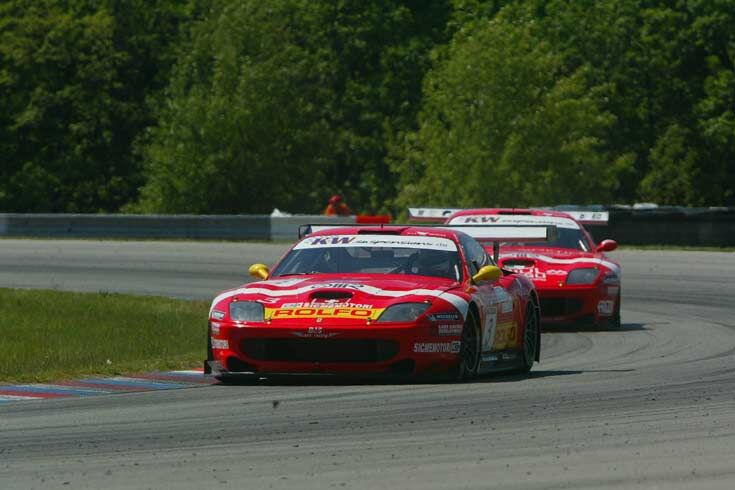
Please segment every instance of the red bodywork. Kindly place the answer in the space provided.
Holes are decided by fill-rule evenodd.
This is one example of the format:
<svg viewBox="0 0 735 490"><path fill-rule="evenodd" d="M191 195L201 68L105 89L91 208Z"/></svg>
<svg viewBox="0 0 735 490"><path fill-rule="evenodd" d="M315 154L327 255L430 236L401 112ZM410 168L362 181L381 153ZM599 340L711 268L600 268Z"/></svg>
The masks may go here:
<svg viewBox="0 0 735 490"><path fill-rule="evenodd" d="M490 226L503 223L527 224L560 224L565 227L557 230L569 234L578 229L579 240L573 242L552 244L542 243L501 245L498 263L502 268L526 275L533 280L540 299L542 320L550 324L563 324L574 323L604 326L620 326L620 287L621 269L619 263L606 256L602 250L612 250L618 245L611 240L606 240L597 245L582 225L569 215L562 212L524 209L469 209L456 212L446 220L446 224L486 224ZM597 269L593 279L587 284L568 284L569 274L576 269Z"/></svg>
<svg viewBox="0 0 735 490"><path fill-rule="evenodd" d="M524 276L508 272L495 281L473 283L458 232L417 227L384 226L380 236L421 237L436 237L451 240L459 253L462 280L407 274L364 273L312 274L269 278L222 293L214 299L210 312L210 357L204 368L219 376L240 373L380 373L402 375L443 372L457 365L462 338L462 330L470 310L477 319L482 333L482 357L486 371L519 359L526 308L529 303L538 308L533 283ZM377 320L385 309L399 303L428 303L428 309L413 322L381 322ZM263 321L249 322L232 321L229 306L238 300L262 303L264 310ZM278 263L284 262L292 250L308 240L326 240L373 232L360 226L339 228L311 234L293 246Z"/></svg>

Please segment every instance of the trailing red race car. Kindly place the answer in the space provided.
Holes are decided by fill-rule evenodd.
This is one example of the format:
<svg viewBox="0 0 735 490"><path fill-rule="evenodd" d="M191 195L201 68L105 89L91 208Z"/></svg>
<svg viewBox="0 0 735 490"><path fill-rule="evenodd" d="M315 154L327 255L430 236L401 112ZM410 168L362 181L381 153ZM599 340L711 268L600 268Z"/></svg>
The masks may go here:
<svg viewBox="0 0 735 490"><path fill-rule="evenodd" d="M540 226L555 226L557 231L555 239L545 242L529 240L507 241L500 248L498 262L502 268L524 274L534 281L540 300L542 319L544 323L592 325L600 327L619 328L621 324L620 310L621 302L621 269L619 264L603 253L618 248L615 240L604 240L597 245L581 224L602 224L607 222L607 213L581 212L564 212L524 209L458 209L412 208L409 213L413 219L443 219L445 223L456 225L481 225L489 227Z"/></svg>
<svg viewBox="0 0 735 490"><path fill-rule="evenodd" d="M205 371L225 381L243 376L285 373L376 373L399 375L447 374L455 380L497 370L529 371L540 356L538 301L533 284L526 276L499 269L480 244L469 235L449 228L398 226L350 226L313 226L310 234L296 243L270 271L262 263L251 266L250 273L262 280L219 294L212 303L209 320L209 343Z"/></svg>

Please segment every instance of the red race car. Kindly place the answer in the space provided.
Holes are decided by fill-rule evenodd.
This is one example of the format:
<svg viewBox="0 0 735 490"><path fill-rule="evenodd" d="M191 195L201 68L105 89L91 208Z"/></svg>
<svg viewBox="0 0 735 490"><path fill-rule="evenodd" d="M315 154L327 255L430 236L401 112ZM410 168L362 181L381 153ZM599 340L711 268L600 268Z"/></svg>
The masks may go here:
<svg viewBox="0 0 735 490"><path fill-rule="evenodd" d="M251 265L249 272L260 280L223 293L213 300L209 316L209 343L205 371L226 382L246 375L257 376L284 373L338 373L406 375L448 375L452 379L465 379L496 370L529 371L540 354L540 334L537 296L532 281L523 275L501 270L478 242L465 233L447 228L400 226L313 226L309 234L292 246L270 272L264 264Z"/></svg>
<svg viewBox="0 0 735 490"><path fill-rule="evenodd" d="M410 216L414 219L433 220L442 219L445 223L455 225L480 225L489 227L508 228L538 225L556 227L556 238L546 242L539 242L532 240L507 240L499 250L498 263L502 268L524 274L534 281L540 299L542 322L550 324L565 324L594 325L598 327L619 328L621 324L620 310L621 302L621 269L619 264L603 253L617 249L617 243L613 240L604 240L597 245L581 224L603 224L607 222L607 212L564 212L524 209L454 209L410 208Z"/></svg>

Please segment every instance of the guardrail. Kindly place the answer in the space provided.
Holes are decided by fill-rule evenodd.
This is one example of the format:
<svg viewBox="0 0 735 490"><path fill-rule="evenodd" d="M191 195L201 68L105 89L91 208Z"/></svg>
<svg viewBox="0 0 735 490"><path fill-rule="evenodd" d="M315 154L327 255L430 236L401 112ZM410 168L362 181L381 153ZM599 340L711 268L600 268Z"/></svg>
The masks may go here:
<svg viewBox="0 0 735 490"><path fill-rule="evenodd" d="M70 238L147 238L170 239L215 239L238 240L294 240L298 234L298 225L305 223L323 223L328 224L355 223L355 217L328 217L320 215L300 215L284 217L273 217L266 215L108 215L86 214L0 214L0 236L9 237Z"/></svg>
<svg viewBox="0 0 735 490"><path fill-rule="evenodd" d="M321 215L270 216L266 215L108 215L86 214L0 214L0 237L79 238L133 238L256 240L295 240L298 235L298 226L305 223L326 224L348 224L356 222L357 217L328 217ZM689 246L735 246L735 208L700 209L678 208L648 210L618 209L611 206L608 226L589 226L588 229L596 240L611 238L622 244L642 245L651 244L667 244Z"/></svg>

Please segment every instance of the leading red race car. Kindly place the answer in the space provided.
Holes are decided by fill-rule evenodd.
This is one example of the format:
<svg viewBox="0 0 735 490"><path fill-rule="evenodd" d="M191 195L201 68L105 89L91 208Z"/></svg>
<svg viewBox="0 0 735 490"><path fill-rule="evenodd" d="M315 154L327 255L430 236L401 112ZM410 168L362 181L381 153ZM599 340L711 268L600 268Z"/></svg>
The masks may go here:
<svg viewBox="0 0 735 490"><path fill-rule="evenodd" d="M597 245L581 223L596 224L606 223L608 213L571 212L525 209L456 209L412 208L410 214L412 218L430 220L442 219L446 224L461 225L481 225L489 227L556 226L556 236L553 240L542 242L531 240L507 240L499 250L498 264L503 268L526 275L534 281L540 300L542 322L552 324L565 324L594 325L598 327L619 328L621 324L620 310L621 304L621 269L619 264L603 253L618 248L615 240L604 240Z"/></svg>
<svg viewBox="0 0 735 490"><path fill-rule="evenodd" d="M282 373L378 373L399 375L448 374L453 380L497 370L529 371L540 355L538 299L532 282L526 276L499 269L477 240L453 229L403 226L351 227L314 226L311 233L293 245L271 271L263 264L251 265L250 272L261 280L218 295L212 303L209 319L209 344L205 370L224 382L245 375L264 375Z"/></svg>

